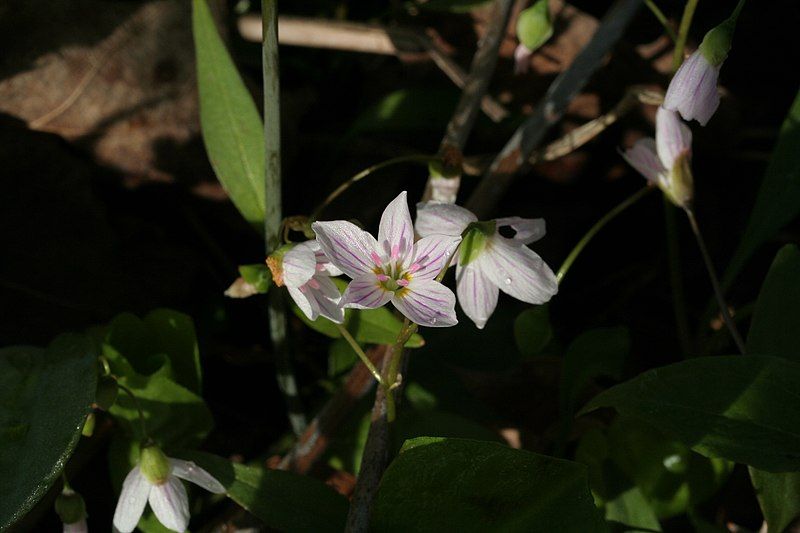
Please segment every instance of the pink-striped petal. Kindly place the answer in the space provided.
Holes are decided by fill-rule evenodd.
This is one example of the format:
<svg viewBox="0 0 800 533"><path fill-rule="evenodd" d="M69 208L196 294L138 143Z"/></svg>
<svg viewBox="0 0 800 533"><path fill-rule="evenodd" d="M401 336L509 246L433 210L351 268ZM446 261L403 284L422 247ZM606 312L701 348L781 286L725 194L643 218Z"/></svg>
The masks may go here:
<svg viewBox="0 0 800 533"><path fill-rule="evenodd" d="M412 252L403 264L403 269L408 270L413 279L434 279L447 264L462 238L442 235L430 235L421 239L415 243Z"/></svg>
<svg viewBox="0 0 800 533"><path fill-rule="evenodd" d="M485 275L505 293L526 303L539 304L549 301L551 297L557 293L558 286L555 274L536 253L524 246L520 247L515 245L499 235L495 235L489 241L480 262L480 267Z"/></svg>
<svg viewBox="0 0 800 533"><path fill-rule="evenodd" d="M480 268L482 262L479 256L477 259L469 263L466 267L458 266L456 271L457 293L459 303L463 311L475 324L478 328L482 329L495 309L498 301L499 289Z"/></svg>
<svg viewBox="0 0 800 533"><path fill-rule="evenodd" d="M668 110L679 112L682 117L688 121L696 119L701 125L705 126L717 109L720 101L717 87L720 65L714 66L704 57L700 50L696 50L683 63L672 79L666 93L663 105Z"/></svg>
<svg viewBox="0 0 800 533"><path fill-rule="evenodd" d="M507 217L494 220L498 229L505 226L509 226L516 232L512 239L521 244L529 244L538 240L545 236L546 232L546 225L543 218L532 219L528 219L517 217Z"/></svg>
<svg viewBox="0 0 800 533"><path fill-rule="evenodd" d="M177 477L193 483L212 493L221 494L226 492L225 487L215 478L205 470L196 465L194 462L173 458L168 458L172 469L171 473Z"/></svg>
<svg viewBox="0 0 800 533"><path fill-rule="evenodd" d="M344 323L344 310L342 306L342 296L337 287L329 277L320 275L314 277L312 281L315 282L315 286L311 287L308 293L310 298L314 303L320 315L336 323Z"/></svg>
<svg viewBox="0 0 800 533"><path fill-rule="evenodd" d="M421 203L417 205L417 216L415 228L418 234L423 237L431 235L439 235L460 236L470 223L477 221L477 217L470 211L454 204L432 203Z"/></svg>
<svg viewBox="0 0 800 533"><path fill-rule="evenodd" d="M136 465L125 478L115 511L113 519L113 524L116 529L122 533L129 533L134 530L145 508L152 485L146 479L142 473L140 467Z"/></svg>
<svg viewBox="0 0 800 533"><path fill-rule="evenodd" d="M352 223L345 221L332 221L330 222L314 222L312 227L316 234L319 245L332 264L352 278L358 277L373 270L376 266L373 257L379 251L377 241L367 232L362 230Z"/></svg>
<svg viewBox="0 0 800 533"><path fill-rule="evenodd" d="M329 276L339 276L343 274L343 272L331 263L329 259L322 249L318 242L315 240L307 241L315 253L316 267L317 272L319 272Z"/></svg>
<svg viewBox="0 0 800 533"><path fill-rule="evenodd" d="M433 280L419 280L413 279L405 289L394 294L391 300L394 306L405 316L413 322L422 326L433 327L448 327L457 324L457 319L455 311L455 296L452 291L440 283Z"/></svg>
<svg viewBox="0 0 800 533"><path fill-rule="evenodd" d="M159 485L154 485L150 492L148 501L156 517L163 526L174 531L180 532L184 532L188 526L189 518L188 496L185 488L180 480L177 477L171 476L165 482Z"/></svg>
<svg viewBox="0 0 800 533"><path fill-rule="evenodd" d="M63 533L88 533L88 528L87 523L85 519L81 519L80 521L70 524L63 524Z"/></svg>
<svg viewBox="0 0 800 533"><path fill-rule="evenodd" d="M407 194L404 190L387 206L382 215L378 233L378 243L386 257L393 259L402 259L409 253L414 241L414 231L407 201Z"/></svg>
<svg viewBox="0 0 800 533"><path fill-rule="evenodd" d="M656 151L664 169L672 170L676 159L683 154L691 151L691 144L692 136L691 131L687 125L681 120L676 112L667 110L662 105L658 109L656 117Z"/></svg>
<svg viewBox="0 0 800 533"><path fill-rule="evenodd" d="M370 309L380 307L384 305L390 301L393 293L383 287L375 274L370 274L354 279L348 286L342 298L342 303L344 308Z"/></svg>
<svg viewBox="0 0 800 533"><path fill-rule="evenodd" d="M306 283L316 272L316 267L317 263L313 249L306 241L295 246L290 250L284 254L282 261L283 277L284 284L288 287L299 287Z"/></svg>
<svg viewBox="0 0 800 533"><path fill-rule="evenodd" d="M656 184L666 185L665 178L666 170L661 163L656 152L656 144L654 138L641 138L632 147L621 153L626 161L648 180Z"/></svg>

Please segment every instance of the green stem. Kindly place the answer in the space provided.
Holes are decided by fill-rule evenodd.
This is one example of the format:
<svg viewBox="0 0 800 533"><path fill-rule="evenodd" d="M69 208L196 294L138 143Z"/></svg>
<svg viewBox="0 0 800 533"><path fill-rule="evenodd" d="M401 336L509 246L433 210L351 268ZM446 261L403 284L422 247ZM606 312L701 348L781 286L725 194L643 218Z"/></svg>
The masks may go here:
<svg viewBox="0 0 800 533"><path fill-rule="evenodd" d="M413 162L427 164L431 162L440 160L439 156L419 155L411 155L407 156L401 156L384 161L371 166L359 172L344 182L331 193L323 201L314 211L310 217L310 222L316 221L326 207L351 186L362 179L381 169L394 165L409 162Z"/></svg>
<svg viewBox="0 0 800 533"><path fill-rule="evenodd" d="M396 419L396 406L394 396L394 390L398 385L398 377L399 369L405 345L408 340L418 329L418 325L406 318L400 333L395 343L392 348L391 357L386 374L383 378L383 384L385 389L386 407L386 414L387 420L390 424Z"/></svg>
<svg viewBox="0 0 800 533"><path fill-rule="evenodd" d="M594 224L580 240L575 246L564 261L557 274L557 282L561 282L577 258L586 246L599 231L608 223L625 210L654 189L651 187L644 187L630 196L613 208Z"/></svg>
<svg viewBox="0 0 800 533"><path fill-rule="evenodd" d="M342 336L344 337L361 360L378 382L379 384L383 382L380 373L368 357L364 352L361 347L346 328L341 324L336 324L337 327Z"/></svg>
<svg viewBox="0 0 800 533"><path fill-rule="evenodd" d="M281 244L282 209L281 156L280 131L280 98L276 0L262 0L262 20L263 34L262 53L265 155L266 159L265 170L265 251L267 256ZM304 430L307 423L292 366L287 337L287 323L285 302L280 291L270 291L268 295L268 314L270 338L275 359L277 382L287 404L289 421L295 434L300 435Z"/></svg>
<svg viewBox="0 0 800 533"><path fill-rule="evenodd" d="M664 29L671 39L672 39L673 43L677 41L678 37L664 14L656 4L651 0L645 0L645 4L648 8L662 25Z"/></svg>
<svg viewBox="0 0 800 533"><path fill-rule="evenodd" d="M672 69L673 73L676 72L682 63L684 58L684 50L692 20L697 6L698 0L687 0L684 9L680 24L673 57Z"/></svg>
<svg viewBox="0 0 800 533"><path fill-rule="evenodd" d="M741 354L745 355L745 345L741 336L730 313L728 306L725 300L709 253L701 233L695 216L692 210L688 208L685 211L688 218L702 255L723 319L733 338Z"/></svg>
<svg viewBox="0 0 800 533"><path fill-rule="evenodd" d="M675 212L676 208L666 196L664 196L664 211L670 281L672 296L672 304L679 344L684 356L688 356L691 350L690 331L681 267L680 254L680 249Z"/></svg>
<svg viewBox="0 0 800 533"><path fill-rule="evenodd" d="M131 389L124 385L120 383L118 378L114 377L116 378L118 387L125 392L130 396L138 412L141 428L143 440L149 440L149 435L147 431L143 410L139 401Z"/></svg>

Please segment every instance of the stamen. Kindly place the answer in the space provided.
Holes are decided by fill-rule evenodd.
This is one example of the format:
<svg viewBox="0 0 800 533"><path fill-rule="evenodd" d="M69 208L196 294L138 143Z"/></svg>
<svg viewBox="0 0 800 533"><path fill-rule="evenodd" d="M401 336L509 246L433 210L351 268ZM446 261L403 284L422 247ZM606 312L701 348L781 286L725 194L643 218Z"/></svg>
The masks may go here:
<svg viewBox="0 0 800 533"><path fill-rule="evenodd" d="M414 263L408 268L407 273L412 274L419 270L421 267L422 266L418 263Z"/></svg>
<svg viewBox="0 0 800 533"><path fill-rule="evenodd" d="M325 270L326 266L324 263L317 263L315 268L317 272L320 272Z"/></svg>
<svg viewBox="0 0 800 533"><path fill-rule="evenodd" d="M393 245L391 249L391 259L393 260L398 258L399 257L400 247L399 245Z"/></svg>
<svg viewBox="0 0 800 533"><path fill-rule="evenodd" d="M409 280L405 279L404 279L397 280L396 284L402 287L407 287L409 284Z"/></svg>
<svg viewBox="0 0 800 533"><path fill-rule="evenodd" d="M382 265L382 261L380 257L377 253L373 251L370 255L371 258L377 266L381 266Z"/></svg>
<svg viewBox="0 0 800 533"><path fill-rule="evenodd" d="M320 289L320 285L318 281L312 277L307 283L307 285L314 289Z"/></svg>
<svg viewBox="0 0 800 533"><path fill-rule="evenodd" d="M388 276L384 274L379 274L378 273L377 278L380 282L384 282L390 279L389 276Z"/></svg>

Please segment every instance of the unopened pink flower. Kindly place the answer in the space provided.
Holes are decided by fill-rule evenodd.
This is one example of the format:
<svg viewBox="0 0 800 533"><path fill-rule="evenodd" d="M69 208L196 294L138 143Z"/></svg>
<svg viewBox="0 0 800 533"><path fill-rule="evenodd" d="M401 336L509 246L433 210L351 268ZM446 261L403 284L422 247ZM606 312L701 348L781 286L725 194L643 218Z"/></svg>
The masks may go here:
<svg viewBox="0 0 800 533"><path fill-rule="evenodd" d="M427 203L418 205L416 227L418 233L423 236L444 235L464 235L458 256L456 275L458 300L462 309L478 328L483 328L496 307L500 291L522 301L533 304L543 304L558 292L558 284L555 275L541 257L525 246L545 236L545 224L543 219L525 219L517 217L502 218L487 222L479 222L476 216L465 208L452 204ZM510 238L502 236L499 232L500 227L511 227L516 233Z"/></svg>
<svg viewBox="0 0 800 533"><path fill-rule="evenodd" d="M344 319L344 310L341 304L342 296L330 277L343 274L328 259L315 239L297 245L283 255L282 261L283 281L296 304L310 320L316 320L320 315L336 323L342 323Z"/></svg>
<svg viewBox="0 0 800 533"><path fill-rule="evenodd" d="M428 236L414 243L414 230L407 203L407 192L402 192L386 208L381 218L377 241L372 235L347 221L316 222L312 225L322 250L332 263L352 279L343 296L344 307L362 309L377 308L390 302L405 316L419 325L431 327L443 327L455 325L457 321L454 309L455 297L452 291L434 279L448 263L460 240L459 236Z"/></svg>
<svg viewBox="0 0 800 533"><path fill-rule="evenodd" d="M532 50L520 42L517 46L514 52L514 73L519 75L527 73L530 67L530 58L534 52Z"/></svg>
<svg viewBox="0 0 800 533"><path fill-rule="evenodd" d="M704 127L718 108L720 101L717 85L721 64L715 66L707 59L699 48L685 60L672 79L667 90L663 105L668 110L678 112L686 121L696 120Z"/></svg>

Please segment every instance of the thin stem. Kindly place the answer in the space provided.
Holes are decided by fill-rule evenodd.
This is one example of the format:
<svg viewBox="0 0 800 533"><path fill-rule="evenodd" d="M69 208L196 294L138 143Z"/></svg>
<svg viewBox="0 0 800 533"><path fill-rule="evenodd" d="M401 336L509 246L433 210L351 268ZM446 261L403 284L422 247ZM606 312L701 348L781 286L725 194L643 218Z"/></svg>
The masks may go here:
<svg viewBox="0 0 800 533"><path fill-rule="evenodd" d="M407 156L402 156L394 158L378 163L367 168L354 175L339 186L332 192L323 201L314 211L310 217L310 222L316 221L324 209L351 186L364 178L381 169L394 165L409 162L413 162L425 164L441 159L437 156L421 155L411 155Z"/></svg>
<svg viewBox="0 0 800 533"><path fill-rule="evenodd" d="M645 4L648 8L662 25L666 32L669 36L673 42L673 43L677 41L678 37L664 14L656 4L651 0L645 0Z"/></svg>
<svg viewBox="0 0 800 533"><path fill-rule="evenodd" d="M680 249L676 218L675 214L676 208L667 197L663 195L665 224L669 269L673 311L675 318L676 328L680 347L684 356L688 356L691 350L690 332L680 258Z"/></svg>
<svg viewBox="0 0 800 533"><path fill-rule="evenodd" d="M711 282L723 319L733 338L741 354L745 354L745 346L741 336L730 313L728 306L725 300L709 253L699 228L695 215L691 209L686 208L685 211L695 236L708 272Z"/></svg>
<svg viewBox="0 0 800 533"><path fill-rule="evenodd" d="M385 395L386 401L386 417L388 422L391 423L396 419L396 409L394 397L394 390L398 385L398 377L399 369L405 345L408 340L418 329L418 325L406 318L400 333L392 349L390 356L391 357L386 374L383 379L383 384L386 391Z"/></svg>
<svg viewBox="0 0 800 533"><path fill-rule="evenodd" d="M149 440L149 435L147 431L146 426L143 410L139 401L131 389L124 385L120 383L117 378L117 384L119 388L128 394L131 398L138 412L142 432L143 440Z"/></svg>
<svg viewBox="0 0 800 533"><path fill-rule="evenodd" d="M281 244L282 207L280 108L279 64L277 26L277 0L262 0L262 23L263 29L262 58L265 155L265 218L264 222L265 236L265 257ZM287 403L288 417L294 433L299 436L304 430L307 423L290 357L287 335L286 305L280 291L270 291L268 295L268 309L269 333L275 359L277 383Z"/></svg>
<svg viewBox="0 0 800 533"><path fill-rule="evenodd" d="M675 42L676 45L674 50L672 68L673 73L677 71L684 59L684 50L692 20L697 6L698 0L687 0L684 9L680 24L677 38Z"/></svg>
<svg viewBox="0 0 800 533"><path fill-rule="evenodd" d="M341 324L336 324L337 327L342 336L344 337L361 360L378 382L378 383L382 383L382 379L380 373L368 357L364 352L361 347L346 328Z"/></svg>
<svg viewBox="0 0 800 533"><path fill-rule="evenodd" d="M654 189L651 187L643 187L613 208L594 224L580 240L575 246L564 261L557 274L557 282L561 282L579 255L596 234L608 223L625 210Z"/></svg>

